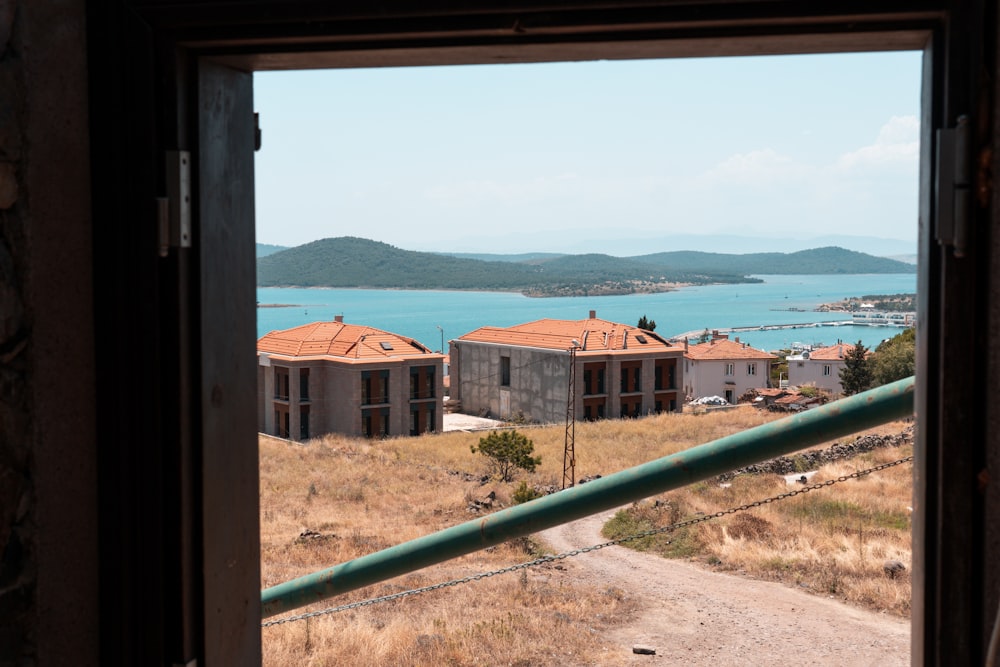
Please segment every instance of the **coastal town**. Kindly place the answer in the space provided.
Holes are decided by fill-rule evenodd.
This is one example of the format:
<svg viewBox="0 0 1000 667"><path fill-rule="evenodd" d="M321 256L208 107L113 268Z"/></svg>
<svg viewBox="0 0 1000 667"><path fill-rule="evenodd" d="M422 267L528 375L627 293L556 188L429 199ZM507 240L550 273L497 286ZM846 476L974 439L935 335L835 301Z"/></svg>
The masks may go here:
<svg viewBox="0 0 1000 667"><path fill-rule="evenodd" d="M548 318L506 327L484 326L456 337L436 351L409 337L335 317L333 322L315 322L266 334L258 342L258 431L293 440L306 440L330 432L374 438L448 431L451 415L465 415L497 423L558 423L569 416L582 420L640 417L651 414L727 408L743 403L779 412L804 410L849 393L842 378L854 355L870 356L872 351L840 339L829 345L793 344L787 349L768 351L754 348L735 334L752 328L716 329L665 337L643 316L639 326L601 319L593 309L585 319L573 320ZM876 304L912 305L912 294L880 299L864 297L821 306L816 310L852 312L854 325L913 327L914 313L901 310L876 310Z"/></svg>

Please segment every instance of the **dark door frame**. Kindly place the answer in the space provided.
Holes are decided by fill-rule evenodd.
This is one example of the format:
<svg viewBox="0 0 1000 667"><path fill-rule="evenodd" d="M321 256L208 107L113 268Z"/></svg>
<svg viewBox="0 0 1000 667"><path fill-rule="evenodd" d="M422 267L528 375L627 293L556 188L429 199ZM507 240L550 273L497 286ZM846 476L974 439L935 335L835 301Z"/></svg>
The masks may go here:
<svg viewBox="0 0 1000 667"><path fill-rule="evenodd" d="M252 165L247 182L246 157L228 159L224 153L249 141L247 80L253 70L658 57L917 49L925 51L920 188L917 437L915 474L913 660L915 664L961 664L981 661L997 601L997 581L985 566L1000 552L986 512L998 502L982 473L995 454L997 410L985 401L997 341L988 333L996 286L990 280L993 193L988 184L971 210L964 255L938 227L935 132L969 117L972 148L964 165L977 174L993 167L996 16L992 3L913 2L905 9L887 0L837 2L801 0L746 2L716 0L496 2L380 2L133 0L124 7L91 7L89 14L97 314L98 412L105 424L127 415L101 442L102 655L106 664L146 664L166 659L181 664L251 664L259 660L259 555L248 553L258 529L254 427L229 430L230 419L254 420L252 323L255 314L247 292L252 276ZM153 202L166 194L165 151L190 150L195 168L193 245L159 258ZM110 362L124 351L143 355L142 375L130 385ZM142 306L117 297L122 285L139 286ZM122 334L139 326L151 336L142 346Z"/></svg>

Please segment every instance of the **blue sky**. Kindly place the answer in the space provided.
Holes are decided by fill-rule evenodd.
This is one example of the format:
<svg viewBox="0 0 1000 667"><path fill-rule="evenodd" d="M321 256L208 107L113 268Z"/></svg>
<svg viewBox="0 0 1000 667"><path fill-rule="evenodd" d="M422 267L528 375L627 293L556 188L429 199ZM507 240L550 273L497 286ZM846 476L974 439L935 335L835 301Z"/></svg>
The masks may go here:
<svg viewBox="0 0 1000 667"><path fill-rule="evenodd" d="M853 241L876 254L916 251L920 53L898 53L627 61L518 65L255 73L255 108L261 115L263 147L256 155L257 241L292 246L322 238L351 235L383 241L406 249L469 252L606 252L621 255L710 247L730 252L826 245L831 237L875 237L899 242Z"/></svg>

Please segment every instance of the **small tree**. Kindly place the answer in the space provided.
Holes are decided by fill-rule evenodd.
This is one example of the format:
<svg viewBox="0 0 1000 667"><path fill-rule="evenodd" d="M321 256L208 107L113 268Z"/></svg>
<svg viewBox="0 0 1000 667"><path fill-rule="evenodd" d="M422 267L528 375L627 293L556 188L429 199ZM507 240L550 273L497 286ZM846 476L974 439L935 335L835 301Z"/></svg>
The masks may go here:
<svg viewBox="0 0 1000 667"><path fill-rule="evenodd" d="M697 341L699 344L707 342L712 339L712 335L707 328L706 328L698 338Z"/></svg>
<svg viewBox="0 0 1000 667"><path fill-rule="evenodd" d="M517 468L532 473L541 462L541 457L531 457L534 449L532 440L514 430L500 432L494 431L487 436L479 439L478 447L471 444L470 449L472 453L480 453L489 459L488 467L491 475L503 482L511 482Z"/></svg>
<svg viewBox="0 0 1000 667"><path fill-rule="evenodd" d="M654 331L656 327L656 323L655 320L649 319L648 320L644 313L641 317L638 322L637 327L649 331Z"/></svg>
<svg viewBox="0 0 1000 667"><path fill-rule="evenodd" d="M848 349L845 359L845 366L839 372L842 389L845 395L852 395L871 388L873 380L871 364L867 356L868 350L859 339L856 345Z"/></svg>

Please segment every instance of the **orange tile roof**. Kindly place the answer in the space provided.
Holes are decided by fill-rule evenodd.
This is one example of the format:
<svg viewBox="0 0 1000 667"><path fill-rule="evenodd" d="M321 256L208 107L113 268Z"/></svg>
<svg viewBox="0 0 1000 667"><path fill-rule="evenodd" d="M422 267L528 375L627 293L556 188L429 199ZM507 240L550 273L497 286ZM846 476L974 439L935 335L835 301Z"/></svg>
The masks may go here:
<svg viewBox="0 0 1000 667"><path fill-rule="evenodd" d="M681 351L680 346L670 344L657 334L628 325L609 321L594 317L580 320L542 319L505 328L488 326L479 328L460 337L458 341L467 341L567 351L574 345L573 340L579 342L578 354L618 352L667 351Z"/></svg>
<svg viewBox="0 0 1000 667"><path fill-rule="evenodd" d="M689 346L685 353L687 357L693 360L715 360L748 359L770 360L777 359L775 355L753 348L748 345L724 338L716 339L716 340Z"/></svg>
<svg viewBox="0 0 1000 667"><path fill-rule="evenodd" d="M828 361L834 361L846 359L850 351L854 346L854 344L848 343L839 343L834 345L813 350L809 354L809 359L813 360Z"/></svg>
<svg viewBox="0 0 1000 667"><path fill-rule="evenodd" d="M335 357L341 360L354 361L372 361L415 356L440 356L413 339L370 327L336 322L317 322L285 330L272 331L258 340L257 347L258 352L288 357Z"/></svg>

